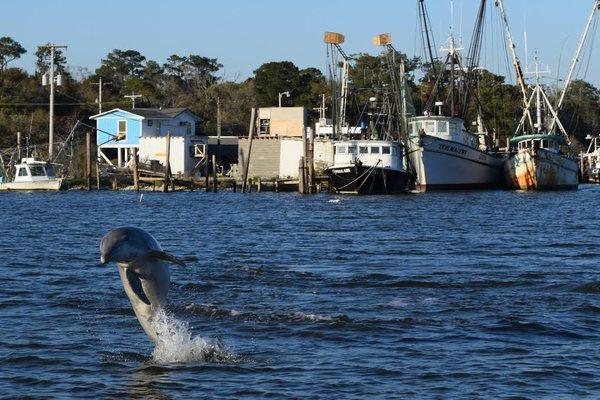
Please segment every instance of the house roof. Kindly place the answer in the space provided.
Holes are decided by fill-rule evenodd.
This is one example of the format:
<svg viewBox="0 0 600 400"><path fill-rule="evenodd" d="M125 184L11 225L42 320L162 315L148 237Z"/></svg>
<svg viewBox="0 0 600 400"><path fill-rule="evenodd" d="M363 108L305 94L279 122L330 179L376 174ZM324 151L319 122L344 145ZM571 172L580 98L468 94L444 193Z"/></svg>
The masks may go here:
<svg viewBox="0 0 600 400"><path fill-rule="evenodd" d="M181 114L187 112L191 114L197 121L203 119L192 112L192 111L187 108L146 108L124 109L116 108L90 117L90 119L96 119L119 111L128 113L142 117L144 119L170 119L175 118Z"/></svg>

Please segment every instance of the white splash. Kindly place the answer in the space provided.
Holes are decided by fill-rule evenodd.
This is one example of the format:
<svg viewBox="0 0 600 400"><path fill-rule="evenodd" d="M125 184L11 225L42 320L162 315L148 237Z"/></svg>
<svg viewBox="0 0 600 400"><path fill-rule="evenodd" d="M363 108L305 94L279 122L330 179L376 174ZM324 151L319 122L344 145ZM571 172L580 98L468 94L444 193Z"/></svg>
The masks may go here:
<svg viewBox="0 0 600 400"><path fill-rule="evenodd" d="M337 198L336 199L332 199L328 200L328 203L336 203L334 204L340 203L341 199Z"/></svg>
<svg viewBox="0 0 600 400"><path fill-rule="evenodd" d="M234 356L224 345L217 340L207 340L201 337L193 337L190 331L187 323L178 320L174 317L170 315L161 308L158 308L153 318L152 324L157 333L159 342L154 349L152 355L154 361L160 364L179 363L183 363L195 361L223 361L232 359Z"/></svg>

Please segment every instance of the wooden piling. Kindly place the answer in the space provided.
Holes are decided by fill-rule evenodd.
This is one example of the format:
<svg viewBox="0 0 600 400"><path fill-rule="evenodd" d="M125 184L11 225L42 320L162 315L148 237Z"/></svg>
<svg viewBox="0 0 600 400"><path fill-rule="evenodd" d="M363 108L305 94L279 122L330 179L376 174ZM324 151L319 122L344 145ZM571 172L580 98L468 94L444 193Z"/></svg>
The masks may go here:
<svg viewBox="0 0 600 400"><path fill-rule="evenodd" d="M213 192L216 193L217 193L218 180L217 175L217 170L216 155L213 154L212 157L212 165L213 185Z"/></svg>
<svg viewBox="0 0 600 400"><path fill-rule="evenodd" d="M205 191L208 192L209 192L209 188L210 184L209 177L210 172L209 165L209 159L208 154L205 154L205 163L204 167L205 183Z"/></svg>
<svg viewBox="0 0 600 400"><path fill-rule="evenodd" d="M307 155L306 159L307 169L307 193L312 194L314 193L315 184L314 167L314 136L313 132L311 128L307 128L307 140L308 138L307 147Z"/></svg>
<svg viewBox="0 0 600 400"><path fill-rule="evenodd" d="M87 129L86 136L86 187L89 192L92 188L92 153L91 136L91 132Z"/></svg>
<svg viewBox="0 0 600 400"><path fill-rule="evenodd" d="M133 149L132 147L133 155L132 161L133 163L133 172L134 190L139 192L140 188L139 183L139 160L138 149L134 147Z"/></svg>
<svg viewBox="0 0 600 400"><path fill-rule="evenodd" d="M252 108L251 113L251 117L249 127L249 131L248 138L249 138L245 164L243 172L242 193L246 192L250 162L252 146L253 137L255 128L256 112L256 108Z"/></svg>
<svg viewBox="0 0 600 400"><path fill-rule="evenodd" d="M262 190L262 181L261 177L258 177L257 180L257 191L259 194Z"/></svg>
<svg viewBox="0 0 600 400"><path fill-rule="evenodd" d="M236 193L237 191L237 183L234 179L232 187L233 191L233 193Z"/></svg>
<svg viewBox="0 0 600 400"><path fill-rule="evenodd" d="M171 134L172 133L168 132L166 138L166 156L164 177L163 192L168 192L168 186L169 184L171 171L170 166L170 150Z"/></svg>
<svg viewBox="0 0 600 400"><path fill-rule="evenodd" d="M299 162L298 178L299 178L298 192L302 194L306 193L305 192L305 171L304 173L305 165L305 161L304 156L301 156Z"/></svg>
<svg viewBox="0 0 600 400"><path fill-rule="evenodd" d="M580 175L583 181L584 177L584 172L585 168L584 161L584 154L582 150L580 153L579 159L580 169Z"/></svg>
<svg viewBox="0 0 600 400"><path fill-rule="evenodd" d="M97 190L99 191L101 190L100 173L100 161L98 158L96 161L96 182Z"/></svg>

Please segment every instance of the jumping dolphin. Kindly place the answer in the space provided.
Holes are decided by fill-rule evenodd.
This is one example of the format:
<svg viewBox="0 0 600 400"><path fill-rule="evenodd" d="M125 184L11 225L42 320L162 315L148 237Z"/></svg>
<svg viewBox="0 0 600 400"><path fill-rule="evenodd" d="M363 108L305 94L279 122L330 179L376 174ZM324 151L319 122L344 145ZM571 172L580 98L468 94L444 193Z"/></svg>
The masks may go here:
<svg viewBox="0 0 600 400"><path fill-rule="evenodd" d="M153 236L144 230L133 227L122 227L110 231L103 238L100 244L101 264L106 264L110 262L116 262L119 268L119 272L125 292L130 300L135 314L147 335L157 344L158 336L152 325L152 318L157 308L165 303L170 283L170 276L167 262L183 265L185 264L173 256L164 252L159 244Z"/></svg>

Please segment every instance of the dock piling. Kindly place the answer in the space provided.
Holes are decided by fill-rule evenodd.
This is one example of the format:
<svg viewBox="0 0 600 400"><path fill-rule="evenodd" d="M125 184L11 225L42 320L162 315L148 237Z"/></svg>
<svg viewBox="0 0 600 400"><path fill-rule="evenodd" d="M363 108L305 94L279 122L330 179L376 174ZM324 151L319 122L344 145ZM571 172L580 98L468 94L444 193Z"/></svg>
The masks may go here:
<svg viewBox="0 0 600 400"><path fill-rule="evenodd" d="M163 192L168 192L168 188L170 177L171 170L170 169L170 150L171 134L172 133L168 132L166 138L166 156L164 178L163 188Z"/></svg>
<svg viewBox="0 0 600 400"><path fill-rule="evenodd" d="M213 192L216 193L217 193L218 180L217 175L217 170L216 155L213 154L212 157L212 165L213 185Z"/></svg>
<svg viewBox="0 0 600 400"><path fill-rule="evenodd" d="M299 178L298 191L301 195L306 193L305 188L306 183L305 178L306 174L305 173L305 160L304 156L301 156L299 162L299 167L298 176Z"/></svg>
<svg viewBox="0 0 600 400"><path fill-rule="evenodd" d="M251 117L249 127L249 133L248 148L246 156L245 164L243 172L242 193L246 192L248 176L249 171L250 161L252 146L253 137L255 128L256 112L257 112L256 108L252 108L251 113Z"/></svg>
<svg viewBox="0 0 600 400"><path fill-rule="evenodd" d="M133 148L132 150L133 154L133 159L132 157L133 165L133 172L134 190L139 192L140 188L139 183L139 169L138 165L139 161L138 149L137 148Z"/></svg>
<svg viewBox="0 0 600 400"><path fill-rule="evenodd" d="M91 191L92 185L92 159L91 161L92 156L91 133L88 129L86 132L86 187L88 191Z"/></svg>

